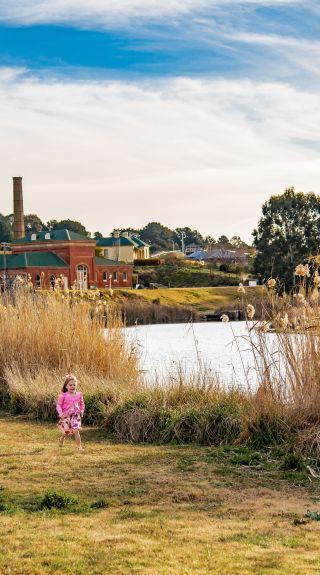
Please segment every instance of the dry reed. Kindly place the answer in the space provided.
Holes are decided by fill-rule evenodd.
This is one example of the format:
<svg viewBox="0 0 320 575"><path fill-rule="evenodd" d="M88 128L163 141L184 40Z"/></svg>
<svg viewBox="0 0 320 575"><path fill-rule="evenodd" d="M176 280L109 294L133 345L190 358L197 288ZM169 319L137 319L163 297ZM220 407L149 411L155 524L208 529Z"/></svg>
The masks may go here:
<svg viewBox="0 0 320 575"><path fill-rule="evenodd" d="M22 286L12 294L4 294L0 309L0 375L3 385L14 381L15 391L27 381L33 382L42 394L41 386L36 383L45 377L49 382L42 381L42 386L53 386L58 373L61 380L64 374L70 372L81 373L87 382L98 378L105 383L124 386L136 385L139 379L136 350L127 344L122 329L123 325L118 313L110 307L107 317L104 309L99 310L96 306L84 301L78 301L74 298L60 292L49 294L35 293Z"/></svg>

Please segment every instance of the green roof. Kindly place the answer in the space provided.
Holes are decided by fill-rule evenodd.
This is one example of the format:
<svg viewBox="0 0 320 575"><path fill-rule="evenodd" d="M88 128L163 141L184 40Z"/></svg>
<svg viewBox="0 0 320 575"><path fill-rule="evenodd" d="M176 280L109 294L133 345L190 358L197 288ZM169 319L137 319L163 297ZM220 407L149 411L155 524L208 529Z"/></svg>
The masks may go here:
<svg viewBox="0 0 320 575"><path fill-rule="evenodd" d="M132 238L127 237L123 236L117 237L110 236L110 237L103 238L99 238L97 241L97 246L100 247L105 247L124 246L131 246L135 247L136 245Z"/></svg>
<svg viewBox="0 0 320 575"><path fill-rule="evenodd" d="M18 254L7 254L5 258L3 254L0 254L0 269L4 270L4 258L6 261L6 269L10 270L11 269L40 268L67 268L68 264L58 256L52 252L23 252Z"/></svg>
<svg viewBox="0 0 320 575"><path fill-rule="evenodd" d="M79 234L70 230L66 229L54 229L56 230L45 231L41 231L37 233L31 234L33 233L28 234L24 237L17 240L13 240L12 244L19 244L39 242L65 241L90 241L94 242L97 240Z"/></svg>
<svg viewBox="0 0 320 575"><path fill-rule="evenodd" d="M131 238L139 247L144 246L149 247L149 244L148 244L139 238L135 236L132 236Z"/></svg>
<svg viewBox="0 0 320 575"><path fill-rule="evenodd" d="M124 265L132 265L122 261L117 261L109 259L102 257L96 257L96 265L99 266L107 266L105 267Z"/></svg>

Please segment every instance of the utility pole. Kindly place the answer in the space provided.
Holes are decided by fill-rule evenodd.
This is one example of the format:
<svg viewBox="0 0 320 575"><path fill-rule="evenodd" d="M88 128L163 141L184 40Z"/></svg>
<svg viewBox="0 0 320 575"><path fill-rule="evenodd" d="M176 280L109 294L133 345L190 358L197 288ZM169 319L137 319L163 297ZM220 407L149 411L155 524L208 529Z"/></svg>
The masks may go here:
<svg viewBox="0 0 320 575"><path fill-rule="evenodd" d="M180 236L181 240L181 250L184 254L185 252L185 248L184 241L186 237L186 233L185 231L181 231L181 232L177 234Z"/></svg>

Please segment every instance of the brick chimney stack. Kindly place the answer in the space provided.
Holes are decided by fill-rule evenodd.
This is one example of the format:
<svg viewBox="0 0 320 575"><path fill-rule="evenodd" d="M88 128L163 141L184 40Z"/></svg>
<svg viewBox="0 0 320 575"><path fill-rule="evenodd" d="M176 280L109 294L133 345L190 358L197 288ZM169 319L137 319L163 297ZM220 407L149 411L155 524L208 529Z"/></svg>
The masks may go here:
<svg viewBox="0 0 320 575"><path fill-rule="evenodd" d="M13 234L13 239L19 239L25 236L25 228L23 206L22 178L23 177L13 177L13 205L14 211Z"/></svg>

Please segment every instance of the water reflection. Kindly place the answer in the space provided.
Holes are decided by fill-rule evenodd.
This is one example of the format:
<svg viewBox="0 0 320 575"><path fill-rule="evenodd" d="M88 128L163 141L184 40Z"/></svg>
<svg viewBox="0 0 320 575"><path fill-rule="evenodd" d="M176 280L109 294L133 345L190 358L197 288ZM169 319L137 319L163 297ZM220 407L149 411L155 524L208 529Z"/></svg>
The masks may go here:
<svg viewBox="0 0 320 575"><path fill-rule="evenodd" d="M248 341L248 330L245 322L222 323L208 322L210 323L182 324L168 324L139 326L126 329L127 335L138 347L140 355L140 368L144 371L149 382L161 380L166 381L170 373L179 370L187 375L202 370L218 376L220 382L224 385L239 385L243 387L255 387L257 379L253 354Z"/></svg>

